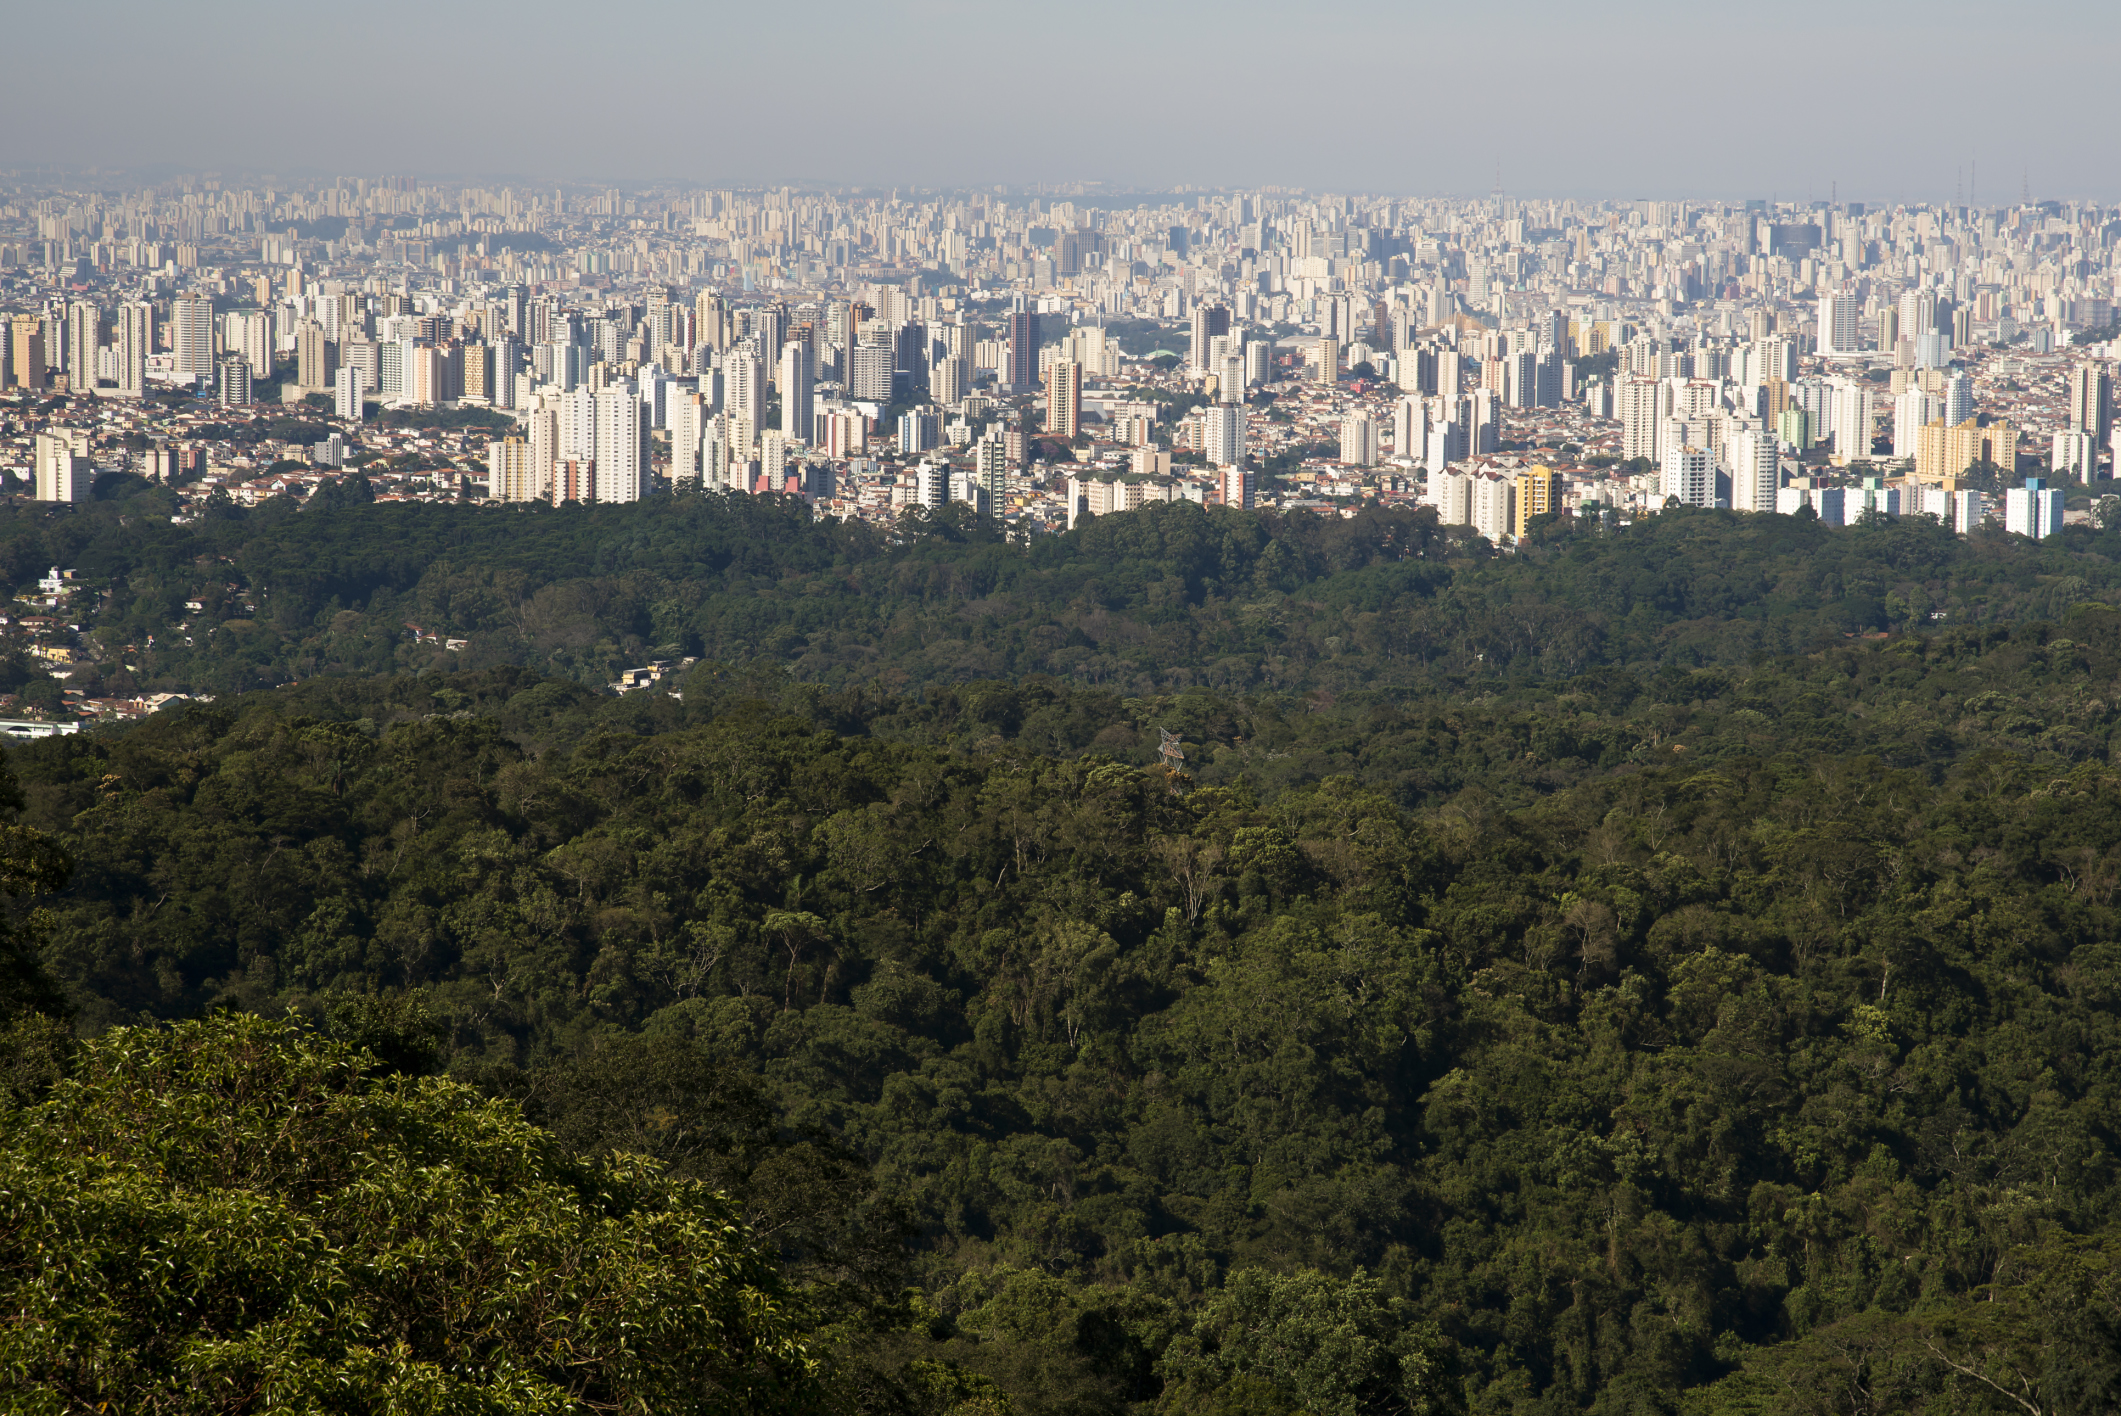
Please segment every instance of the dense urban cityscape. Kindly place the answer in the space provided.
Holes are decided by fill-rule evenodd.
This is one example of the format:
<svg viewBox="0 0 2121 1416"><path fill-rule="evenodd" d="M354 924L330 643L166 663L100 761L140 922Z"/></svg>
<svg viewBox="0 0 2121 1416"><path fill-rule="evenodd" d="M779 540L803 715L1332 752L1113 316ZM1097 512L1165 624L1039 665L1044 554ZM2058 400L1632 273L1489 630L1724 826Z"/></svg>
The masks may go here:
<svg viewBox="0 0 2121 1416"><path fill-rule="evenodd" d="M1162 498L1281 507L1414 500L1506 547L1543 513L1642 516L1670 502L1853 520L1865 510L1939 515L1961 531L1989 516L2041 537L2109 473L2119 214L2072 203L1872 209L1860 204L1392 200L1290 193L644 191L443 187L384 177L291 191L194 180L125 193L12 189L0 211L9 490L49 502L80 499L100 475L137 474L201 499L300 495L358 468L379 497L609 503L678 490L801 495L825 515L883 518L959 500L1030 535Z"/></svg>

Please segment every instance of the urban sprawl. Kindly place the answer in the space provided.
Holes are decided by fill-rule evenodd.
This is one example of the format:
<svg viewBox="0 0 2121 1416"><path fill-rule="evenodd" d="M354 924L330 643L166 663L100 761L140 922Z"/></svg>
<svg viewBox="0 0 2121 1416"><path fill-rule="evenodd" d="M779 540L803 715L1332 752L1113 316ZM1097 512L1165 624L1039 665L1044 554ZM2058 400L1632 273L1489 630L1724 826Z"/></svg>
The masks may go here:
<svg viewBox="0 0 2121 1416"><path fill-rule="evenodd" d="M1025 537L1164 500L1350 514L1361 503L1414 503L1504 549L1550 514L1628 520L1679 505L1857 521L1863 514L1933 514L1963 533L1990 519L2035 538L2102 509L2092 489L2109 474L2121 211L2048 201L2010 206L1396 199L1283 191L1124 193L1095 187L939 192L534 189L361 179L304 188L196 179L127 192L0 188L0 461L10 493L58 503L94 497L99 479L130 473L171 487L190 517L214 499L308 498L328 482L358 475L377 498L579 504L703 492L800 496L822 515L890 520L959 503Z"/></svg>

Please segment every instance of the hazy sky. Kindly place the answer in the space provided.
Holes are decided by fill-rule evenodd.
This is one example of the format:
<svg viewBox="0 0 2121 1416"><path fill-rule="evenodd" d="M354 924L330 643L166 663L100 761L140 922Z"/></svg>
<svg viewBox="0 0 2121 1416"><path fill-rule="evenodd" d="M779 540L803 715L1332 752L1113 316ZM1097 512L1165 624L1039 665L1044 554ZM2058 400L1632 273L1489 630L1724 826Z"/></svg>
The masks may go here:
<svg viewBox="0 0 2121 1416"><path fill-rule="evenodd" d="M100 4L16 6L4 24L10 61L0 79L0 163L582 180L946 185L1085 180L1476 194L1500 181L1513 194L1647 197L1839 196L1869 202L1948 199L1974 162L1982 198L2120 198L2121 3L2060 0L1711 4L1673 0L1444 6L1365 0L1177 5L1154 0L841 0L733 5L368 0L349 5L109 0Z"/></svg>

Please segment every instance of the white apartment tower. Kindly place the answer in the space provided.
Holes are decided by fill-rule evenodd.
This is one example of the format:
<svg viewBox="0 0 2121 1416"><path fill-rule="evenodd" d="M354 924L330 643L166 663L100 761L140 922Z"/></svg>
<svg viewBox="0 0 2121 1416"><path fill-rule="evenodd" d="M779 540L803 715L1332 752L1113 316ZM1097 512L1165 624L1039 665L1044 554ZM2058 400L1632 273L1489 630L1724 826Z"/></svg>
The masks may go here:
<svg viewBox="0 0 2121 1416"><path fill-rule="evenodd" d="M1239 405L1217 404L1202 409L1204 452L1210 462L1219 467L1237 466L1243 462L1246 454L1246 434L1244 409Z"/></svg>
<svg viewBox="0 0 2121 1416"><path fill-rule="evenodd" d="M175 374L179 380L195 382L203 377L211 377L215 367L214 344L214 313L211 299L183 297L173 301L172 340L175 357Z"/></svg>
<svg viewBox="0 0 2121 1416"><path fill-rule="evenodd" d="M1376 423L1366 415L1357 412L1343 419L1339 439L1339 460L1344 463L1367 467L1375 464L1378 456Z"/></svg>
<svg viewBox="0 0 2121 1416"><path fill-rule="evenodd" d="M334 411L337 418L358 422L362 418L365 381L362 370L357 365L343 364L334 374Z"/></svg>
<svg viewBox="0 0 2121 1416"><path fill-rule="evenodd" d="M1825 356L1850 355L1860 352L1859 320L1861 303L1854 295L1831 293L1820 297L1818 319L1818 349Z"/></svg>
<svg viewBox="0 0 2121 1416"><path fill-rule="evenodd" d="M1753 512L1774 512L1779 488L1779 450L1773 430L1748 422L1727 435L1723 451L1732 481L1731 503L1734 510Z"/></svg>
<svg viewBox="0 0 2121 1416"><path fill-rule="evenodd" d="M146 359L154 347L154 306L148 302L134 301L119 306L115 331L118 371L118 385L120 396L139 397L144 396Z"/></svg>
<svg viewBox="0 0 2121 1416"><path fill-rule="evenodd" d="M641 500L647 493L646 423L639 398L633 390L622 385L595 394L595 482L597 502L631 502Z"/></svg>
<svg viewBox="0 0 2121 1416"><path fill-rule="evenodd" d="M1713 507L1716 501L1716 484L1712 455L1707 449L1687 444L1677 444L1666 449L1661 462L1662 471L1660 493L1666 499L1677 498L1682 506Z"/></svg>
<svg viewBox="0 0 2121 1416"><path fill-rule="evenodd" d="M743 418L754 434L763 427L767 390L766 371L755 350L746 344L727 352L722 365L726 407L732 415Z"/></svg>
<svg viewBox="0 0 2121 1416"><path fill-rule="evenodd" d="M1664 386L1656 380L1630 376L1620 382L1618 418L1622 425L1621 457L1624 461L1642 457L1654 459L1658 457L1659 432L1664 408Z"/></svg>
<svg viewBox="0 0 2121 1416"><path fill-rule="evenodd" d="M102 325L101 311L93 302L82 300L70 301L67 308L65 353L69 390L94 395L97 385L96 362L101 343Z"/></svg>
<svg viewBox="0 0 2121 1416"><path fill-rule="evenodd" d="M1417 397L1410 395L1401 399L1394 409L1393 434L1393 451L1396 456L1418 460L1425 458L1427 422L1421 402Z"/></svg>

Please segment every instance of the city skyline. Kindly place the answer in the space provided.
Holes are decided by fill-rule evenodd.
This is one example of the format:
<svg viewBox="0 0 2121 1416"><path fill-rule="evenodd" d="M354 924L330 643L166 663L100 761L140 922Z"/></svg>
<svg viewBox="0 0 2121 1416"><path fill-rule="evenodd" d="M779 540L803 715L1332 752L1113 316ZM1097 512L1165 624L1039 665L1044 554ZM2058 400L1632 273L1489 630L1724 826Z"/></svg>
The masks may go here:
<svg viewBox="0 0 2121 1416"><path fill-rule="evenodd" d="M57 55L88 45L89 102L76 64L22 64L0 95L0 169L303 175L392 169L434 179L950 188L1097 182L1116 189L1283 187L1417 196L1610 198L1848 200L1877 204L2121 197L2121 171L2106 152L2098 98L2121 37L2109 12L2070 2L1987 10L1968 5L1783 6L1771 20L1647 1L1592 12L1542 2L1513 11L1510 28L1435 7L1393 8L1346 0L1289 12L1248 3L1198 11L1091 3L1051 26L1041 13L931 0L885 15L827 0L795 37L775 12L693 10L651 2L597 23L550 3L427 10L389 0L357 11L286 11L224 0L202 7L108 6L92 28L67 10L37 10L10 22L20 54Z"/></svg>

